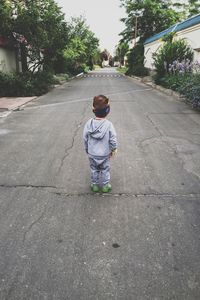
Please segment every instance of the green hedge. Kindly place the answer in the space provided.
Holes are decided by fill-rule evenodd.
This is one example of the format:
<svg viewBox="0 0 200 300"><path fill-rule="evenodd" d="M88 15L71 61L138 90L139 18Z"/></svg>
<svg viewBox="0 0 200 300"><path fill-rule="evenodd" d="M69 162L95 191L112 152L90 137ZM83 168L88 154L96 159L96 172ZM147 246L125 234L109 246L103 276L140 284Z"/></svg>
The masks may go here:
<svg viewBox="0 0 200 300"><path fill-rule="evenodd" d="M25 73L4 73L0 72L0 96L14 97L25 96L38 96L43 94L49 91L53 84L58 83L58 82L53 76L52 74L44 71L43 71L33 74L29 72Z"/></svg>
<svg viewBox="0 0 200 300"><path fill-rule="evenodd" d="M192 75L185 80L183 80L183 84L179 86L177 90L183 95L187 98L187 99L192 105L192 106L197 108L200 109L200 74L195 74L197 75Z"/></svg>
<svg viewBox="0 0 200 300"><path fill-rule="evenodd" d="M200 109L200 73L193 74L189 73L184 73L186 74L170 74L163 77L159 82L162 86L166 87L178 92L185 97L186 97L187 101L194 107Z"/></svg>
<svg viewBox="0 0 200 300"><path fill-rule="evenodd" d="M128 75L133 75L142 77L150 75L148 69L144 67L144 48L143 43L138 43L135 47L130 50L128 56L128 69L126 73Z"/></svg>

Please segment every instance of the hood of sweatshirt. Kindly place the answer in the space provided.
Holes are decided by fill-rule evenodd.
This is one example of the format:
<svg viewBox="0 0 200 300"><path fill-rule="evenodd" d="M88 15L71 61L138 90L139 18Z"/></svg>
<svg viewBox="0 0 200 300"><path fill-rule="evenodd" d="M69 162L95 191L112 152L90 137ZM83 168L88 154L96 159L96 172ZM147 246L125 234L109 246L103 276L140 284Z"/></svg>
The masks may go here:
<svg viewBox="0 0 200 300"><path fill-rule="evenodd" d="M107 131L110 125L109 121L105 119L101 120L91 119L90 123L89 124L88 132L93 138L98 139L102 139Z"/></svg>

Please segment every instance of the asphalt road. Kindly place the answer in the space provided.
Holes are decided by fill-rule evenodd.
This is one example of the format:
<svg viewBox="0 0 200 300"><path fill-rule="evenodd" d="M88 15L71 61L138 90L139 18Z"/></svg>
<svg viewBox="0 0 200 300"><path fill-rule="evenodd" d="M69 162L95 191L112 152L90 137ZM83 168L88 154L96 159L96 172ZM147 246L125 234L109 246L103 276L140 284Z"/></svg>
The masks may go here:
<svg viewBox="0 0 200 300"><path fill-rule="evenodd" d="M22 110L14 112L0 121L0 300L107 300L111 299L122 300L183 300L200 299L200 115L185 104L153 90L149 87L120 75L114 69L103 69L66 83L27 105ZM84 124L92 115L92 97L98 94L104 94L110 97L111 111L109 118L115 126L118 136L119 147L117 157L112 160L111 182L113 189L110 195L91 194L89 187L90 177L88 161L83 149L82 134Z"/></svg>

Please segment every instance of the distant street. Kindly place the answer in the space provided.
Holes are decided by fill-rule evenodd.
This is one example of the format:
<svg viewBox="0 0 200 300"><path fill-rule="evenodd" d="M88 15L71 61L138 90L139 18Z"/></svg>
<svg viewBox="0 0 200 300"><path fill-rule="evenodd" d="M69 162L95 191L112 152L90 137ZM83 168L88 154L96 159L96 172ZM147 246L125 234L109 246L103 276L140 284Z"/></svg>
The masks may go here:
<svg viewBox="0 0 200 300"><path fill-rule="evenodd" d="M0 120L0 300L162 300L200 300L200 114L187 105L120 74L113 67L91 72L54 89L49 93L27 104L24 108ZM112 160L111 181L113 189L109 195L94 194L90 193L90 173L88 160L83 148L82 133L85 122L92 116L92 98L99 94L104 94L110 98L111 111L108 117L113 123L117 131L119 146L117 156Z"/></svg>

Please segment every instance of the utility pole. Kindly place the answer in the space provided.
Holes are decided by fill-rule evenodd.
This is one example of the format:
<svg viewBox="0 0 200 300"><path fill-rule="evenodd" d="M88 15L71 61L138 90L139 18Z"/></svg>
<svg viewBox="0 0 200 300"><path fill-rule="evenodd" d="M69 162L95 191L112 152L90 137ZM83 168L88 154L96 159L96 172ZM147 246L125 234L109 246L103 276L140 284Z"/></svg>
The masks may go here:
<svg viewBox="0 0 200 300"><path fill-rule="evenodd" d="M135 18L135 35L134 42L134 46L136 46L137 30L137 19L138 17L136 13Z"/></svg>
<svg viewBox="0 0 200 300"><path fill-rule="evenodd" d="M134 37L134 48L136 44L137 35L138 27L138 17L142 16L144 9L140 9L142 10L138 11L134 14L135 20L135 25L134 34L135 32Z"/></svg>

